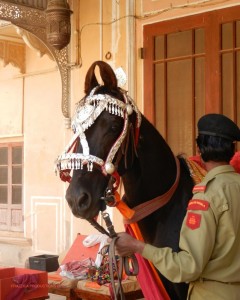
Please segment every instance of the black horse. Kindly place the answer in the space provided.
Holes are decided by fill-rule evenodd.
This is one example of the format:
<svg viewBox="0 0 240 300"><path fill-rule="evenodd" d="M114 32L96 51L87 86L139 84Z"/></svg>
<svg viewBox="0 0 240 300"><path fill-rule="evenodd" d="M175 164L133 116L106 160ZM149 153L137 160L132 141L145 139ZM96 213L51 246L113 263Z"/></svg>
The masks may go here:
<svg viewBox="0 0 240 300"><path fill-rule="evenodd" d="M102 211L106 209L106 203L101 199L106 197L107 190L112 188L112 183L117 180L117 173L121 178L125 189L124 202L131 208L167 192L173 187L177 174L177 160L180 164L178 184L174 193L166 204L137 222L146 242L159 247L170 247L175 251L179 251L179 234L188 203L192 195L193 182L188 168L183 158L175 157L167 143L155 128L144 116L140 114L133 102L122 89L118 87L116 75L107 63L100 61L95 61L87 73L85 83L85 96L78 105L73 122L73 129L75 134L66 150L58 159L58 167L61 172L62 179L68 180L70 184L67 190L66 198L73 213L76 217L92 220ZM184 283L176 284L170 282L160 274L159 274L171 300L186 299L188 286ZM95 66L98 66L104 85L99 85L95 75ZM71 182L69 173L73 168Z"/></svg>

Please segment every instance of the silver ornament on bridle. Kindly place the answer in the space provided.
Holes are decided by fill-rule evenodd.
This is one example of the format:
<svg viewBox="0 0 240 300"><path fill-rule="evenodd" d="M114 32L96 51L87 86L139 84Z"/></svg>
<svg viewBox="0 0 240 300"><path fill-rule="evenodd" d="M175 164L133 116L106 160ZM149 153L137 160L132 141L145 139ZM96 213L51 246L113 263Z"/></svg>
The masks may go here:
<svg viewBox="0 0 240 300"><path fill-rule="evenodd" d="M86 164L87 170L91 172L93 169L93 165L96 164L100 166L103 174L105 175L114 173L115 169L113 161L115 156L126 136L129 122L129 116L135 111L137 118L136 127L140 128L141 120L141 114L133 100L125 93L123 94L124 102L117 99L107 94L94 94L100 86L96 86L90 93L89 96L85 97L77 104L75 112L72 119L72 129L74 134L62 154L58 156L56 163L56 169L60 172L64 170L75 170L82 169ZM120 135L111 148L105 161L98 157L90 154L90 150L86 136L85 131L94 124L95 121L104 110L112 114L118 116L124 119L124 125ZM82 147L82 153L70 152L74 146L78 138Z"/></svg>

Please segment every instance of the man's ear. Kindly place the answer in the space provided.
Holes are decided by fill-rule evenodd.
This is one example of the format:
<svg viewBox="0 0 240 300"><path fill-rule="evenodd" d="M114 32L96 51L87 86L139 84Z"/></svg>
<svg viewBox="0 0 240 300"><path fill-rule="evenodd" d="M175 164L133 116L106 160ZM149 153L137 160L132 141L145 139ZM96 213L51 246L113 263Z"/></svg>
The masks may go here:
<svg viewBox="0 0 240 300"><path fill-rule="evenodd" d="M197 154L201 156L201 153L199 147L197 146L196 150L197 148Z"/></svg>

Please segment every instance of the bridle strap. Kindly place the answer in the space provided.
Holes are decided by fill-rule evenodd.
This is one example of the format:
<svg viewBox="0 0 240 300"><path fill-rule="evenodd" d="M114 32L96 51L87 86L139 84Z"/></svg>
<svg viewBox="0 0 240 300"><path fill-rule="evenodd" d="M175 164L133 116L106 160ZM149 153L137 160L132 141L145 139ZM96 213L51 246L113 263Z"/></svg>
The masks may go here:
<svg viewBox="0 0 240 300"><path fill-rule="evenodd" d="M171 187L167 192L160 196L156 197L133 208L132 208L135 212L132 218L129 219L125 218L123 220L124 224L128 224L135 223L139 221L148 216L168 203L176 190L177 187L179 182L180 176L180 165L179 160L175 157L177 172L175 181Z"/></svg>
<svg viewBox="0 0 240 300"><path fill-rule="evenodd" d="M94 219L88 219L87 221L97 230L98 230L100 233L105 234L109 236L109 232L103 227Z"/></svg>

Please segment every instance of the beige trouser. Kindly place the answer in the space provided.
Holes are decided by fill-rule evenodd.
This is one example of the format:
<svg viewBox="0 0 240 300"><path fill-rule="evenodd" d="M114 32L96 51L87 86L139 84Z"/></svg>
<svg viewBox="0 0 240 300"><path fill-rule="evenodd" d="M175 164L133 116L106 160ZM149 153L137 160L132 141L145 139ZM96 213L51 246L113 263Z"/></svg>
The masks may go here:
<svg viewBox="0 0 240 300"><path fill-rule="evenodd" d="M239 300L240 298L240 283L235 283L231 284L229 283L223 283L215 281L209 281L205 280L207 281L197 281L190 283L189 287L188 296L187 300Z"/></svg>

